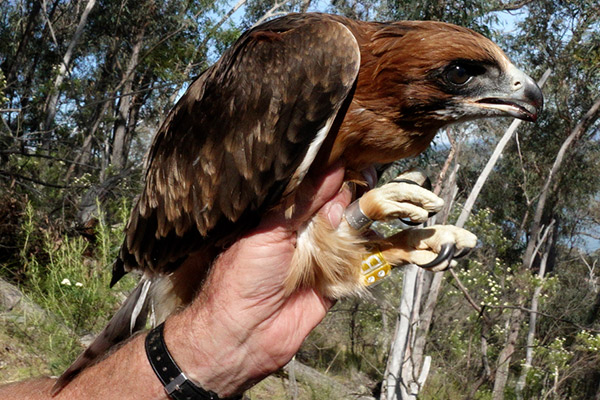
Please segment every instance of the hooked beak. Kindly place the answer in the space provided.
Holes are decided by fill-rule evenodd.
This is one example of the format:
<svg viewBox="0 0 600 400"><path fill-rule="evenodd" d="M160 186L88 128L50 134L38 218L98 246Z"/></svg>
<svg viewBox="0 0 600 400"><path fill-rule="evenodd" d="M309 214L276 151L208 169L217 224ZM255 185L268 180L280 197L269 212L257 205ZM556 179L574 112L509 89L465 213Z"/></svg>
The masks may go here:
<svg viewBox="0 0 600 400"><path fill-rule="evenodd" d="M534 80L511 64L506 74L505 87L499 89L491 93L486 93L485 97L478 99L473 103L478 107L483 108L491 114L499 116L509 116L530 122L535 122L543 108L543 95L541 90Z"/></svg>

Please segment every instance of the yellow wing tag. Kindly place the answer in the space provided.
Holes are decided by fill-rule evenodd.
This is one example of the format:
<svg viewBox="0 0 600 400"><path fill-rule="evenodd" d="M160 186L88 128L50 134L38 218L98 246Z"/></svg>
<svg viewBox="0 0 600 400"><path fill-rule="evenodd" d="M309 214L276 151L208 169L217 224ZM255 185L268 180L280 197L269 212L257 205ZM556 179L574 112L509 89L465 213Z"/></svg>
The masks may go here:
<svg viewBox="0 0 600 400"><path fill-rule="evenodd" d="M366 286L370 286L376 283L385 277L389 274L391 270L391 266L385 259L380 251L378 251L367 256L363 259L361 267L362 271L362 275L363 281Z"/></svg>

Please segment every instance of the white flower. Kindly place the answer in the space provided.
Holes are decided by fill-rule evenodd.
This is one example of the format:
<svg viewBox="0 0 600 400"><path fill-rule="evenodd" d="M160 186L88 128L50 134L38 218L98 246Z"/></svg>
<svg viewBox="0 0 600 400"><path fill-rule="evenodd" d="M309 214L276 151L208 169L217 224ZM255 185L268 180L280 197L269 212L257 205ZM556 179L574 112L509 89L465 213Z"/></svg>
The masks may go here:
<svg viewBox="0 0 600 400"><path fill-rule="evenodd" d="M71 286L71 283L69 279L67 278L66 278L62 280L61 283L62 285Z"/></svg>
<svg viewBox="0 0 600 400"><path fill-rule="evenodd" d="M76 282L75 285L77 287L83 287L83 284L80 282Z"/></svg>

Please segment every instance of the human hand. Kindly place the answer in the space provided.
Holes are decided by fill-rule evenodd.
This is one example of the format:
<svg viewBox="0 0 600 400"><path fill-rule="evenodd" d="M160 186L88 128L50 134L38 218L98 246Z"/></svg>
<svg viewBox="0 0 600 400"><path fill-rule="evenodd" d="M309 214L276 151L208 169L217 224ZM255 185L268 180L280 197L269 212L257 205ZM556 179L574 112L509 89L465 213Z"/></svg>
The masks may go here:
<svg viewBox="0 0 600 400"><path fill-rule="evenodd" d="M348 190L339 191L344 175L344 168L336 167L315 179L306 178L297 198L294 217L288 220L284 216L284 210L274 210L265 216L258 227L235 243L218 258L198 298L186 310L167 321L165 337L170 351L182 370L205 388L224 396L239 392L286 364L297 351L308 334L321 321L332 304L331 300L323 297L313 289L305 287L286 297L284 284L294 252L297 230L317 212L328 218L334 228L338 226L351 196Z"/></svg>

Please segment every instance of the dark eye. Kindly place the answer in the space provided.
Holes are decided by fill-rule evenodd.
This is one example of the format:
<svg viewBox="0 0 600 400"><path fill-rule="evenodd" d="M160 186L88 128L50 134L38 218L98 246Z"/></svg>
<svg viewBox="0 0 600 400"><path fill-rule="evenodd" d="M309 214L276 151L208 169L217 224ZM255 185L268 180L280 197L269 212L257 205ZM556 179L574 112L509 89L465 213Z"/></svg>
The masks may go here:
<svg viewBox="0 0 600 400"><path fill-rule="evenodd" d="M453 65L447 70L446 75L447 80L451 83L455 85L463 85L470 80L472 76L469 72L464 66L460 65Z"/></svg>

